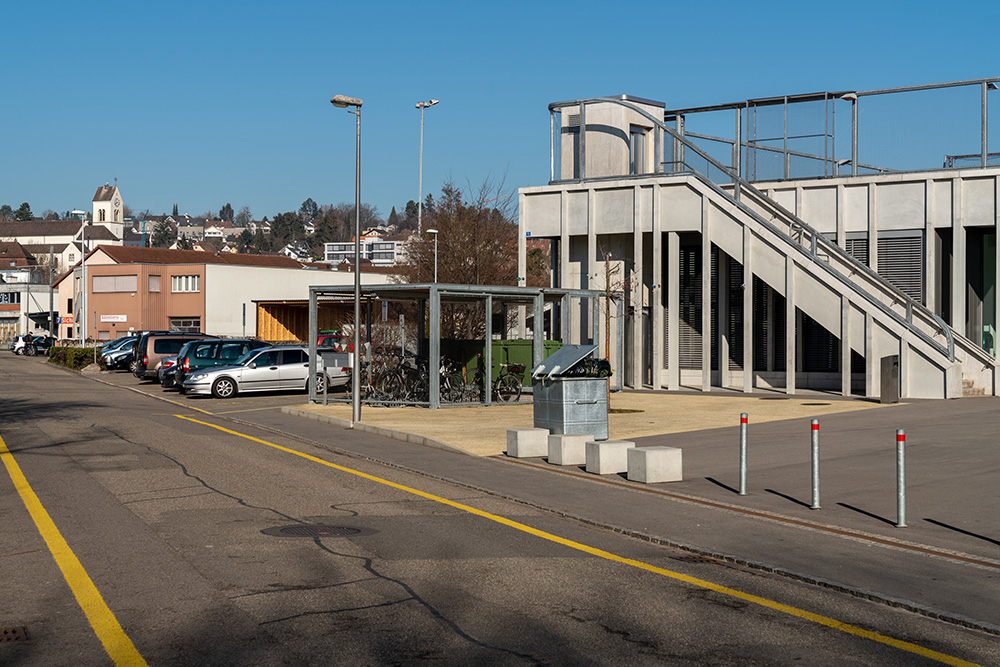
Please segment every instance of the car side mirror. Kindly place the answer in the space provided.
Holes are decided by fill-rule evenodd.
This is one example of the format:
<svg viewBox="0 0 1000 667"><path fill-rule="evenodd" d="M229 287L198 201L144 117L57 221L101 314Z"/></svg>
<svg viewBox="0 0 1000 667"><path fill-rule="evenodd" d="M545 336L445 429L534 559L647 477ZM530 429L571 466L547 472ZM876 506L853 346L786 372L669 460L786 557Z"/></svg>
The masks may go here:
<svg viewBox="0 0 1000 667"><path fill-rule="evenodd" d="M248 364L248 368L253 369L255 369L257 366L255 362L250 362L252 363Z"/></svg>

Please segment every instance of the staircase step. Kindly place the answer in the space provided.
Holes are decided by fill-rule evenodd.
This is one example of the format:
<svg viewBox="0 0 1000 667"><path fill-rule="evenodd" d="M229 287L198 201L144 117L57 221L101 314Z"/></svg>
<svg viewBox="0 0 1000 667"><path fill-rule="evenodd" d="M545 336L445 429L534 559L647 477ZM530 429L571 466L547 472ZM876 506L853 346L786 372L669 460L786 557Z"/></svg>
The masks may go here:
<svg viewBox="0 0 1000 667"><path fill-rule="evenodd" d="M985 396L985 389L968 386L964 386L963 382L963 397Z"/></svg>

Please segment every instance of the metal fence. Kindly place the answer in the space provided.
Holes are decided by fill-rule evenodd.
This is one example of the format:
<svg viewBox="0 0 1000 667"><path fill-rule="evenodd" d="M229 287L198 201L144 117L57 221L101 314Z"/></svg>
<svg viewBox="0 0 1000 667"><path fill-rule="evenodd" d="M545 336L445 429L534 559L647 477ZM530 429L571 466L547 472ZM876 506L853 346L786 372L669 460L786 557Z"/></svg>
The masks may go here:
<svg viewBox="0 0 1000 667"><path fill-rule="evenodd" d="M707 107L664 110L664 122L680 136L743 179L753 182L909 171L1000 166L1000 77L917 86L861 91L839 91L767 98ZM666 137L656 142L658 156L653 173L670 173L692 168L718 182L726 180L713 172L710 164L695 165L699 158L684 154L684 147ZM558 107L552 109L552 181L586 178L575 165L572 173L563 173L560 138L580 125L580 115L563 118Z"/></svg>

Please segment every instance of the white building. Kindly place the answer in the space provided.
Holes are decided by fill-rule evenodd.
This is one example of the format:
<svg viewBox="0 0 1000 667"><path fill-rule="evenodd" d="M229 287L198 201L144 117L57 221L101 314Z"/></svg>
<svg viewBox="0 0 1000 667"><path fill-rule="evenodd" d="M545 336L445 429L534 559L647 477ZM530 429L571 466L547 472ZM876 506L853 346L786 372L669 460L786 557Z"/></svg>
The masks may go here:
<svg viewBox="0 0 1000 667"><path fill-rule="evenodd" d="M368 260L375 266L393 266L405 262L405 249L406 239L398 236L393 237L379 236L361 236L361 261ZM355 241L324 244L324 261L336 266L342 262L353 263L355 252Z"/></svg>
<svg viewBox="0 0 1000 667"><path fill-rule="evenodd" d="M549 185L520 189L520 272L524 276L527 237L551 239L555 287L603 289L607 266L619 272L612 289L622 292L624 378L627 386L657 389L779 388L790 394L803 387L879 396L884 357L898 357L899 389L903 397L951 397L977 393L996 394L997 268L1000 264L996 235L1000 206L1000 153L989 151L988 107L999 102L993 79L885 90L827 92L668 111L663 103L624 96L552 103L552 166ZM590 342L593 314L573 303L557 319L571 342ZM927 124L921 95L950 111ZM981 119L978 125L954 120L974 114ZM994 137L1000 136L1000 123L993 114Z"/></svg>

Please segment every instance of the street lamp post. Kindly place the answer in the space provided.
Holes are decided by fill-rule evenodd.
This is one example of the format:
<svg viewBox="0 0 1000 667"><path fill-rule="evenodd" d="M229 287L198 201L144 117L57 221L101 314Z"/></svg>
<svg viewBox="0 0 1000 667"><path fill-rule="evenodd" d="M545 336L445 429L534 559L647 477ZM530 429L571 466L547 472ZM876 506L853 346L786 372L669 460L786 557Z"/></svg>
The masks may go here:
<svg viewBox="0 0 1000 667"><path fill-rule="evenodd" d="M356 422L360 422L360 387L361 365L360 324L361 319L360 298L360 218L361 166L361 108L363 103L362 99L341 95L334 95L330 101L337 108L348 108L348 112L356 115L356 209L355 224L354 301L354 326L353 347L354 361L352 371L352 428ZM347 107L354 107L353 111Z"/></svg>
<svg viewBox="0 0 1000 667"><path fill-rule="evenodd" d="M432 99L428 101L420 101L415 104L415 108L419 108L421 113L420 132L419 176L418 207L418 236L422 231L422 179L423 147L424 110L439 103L439 100Z"/></svg>
<svg viewBox="0 0 1000 667"><path fill-rule="evenodd" d="M87 300L86 271L86 243L85 239L87 223L85 216L86 212L78 210L73 210L70 215L81 215L81 287L82 297L81 322L77 323L80 333L80 346L85 348Z"/></svg>
<svg viewBox="0 0 1000 667"><path fill-rule="evenodd" d="M438 281L438 229L428 229L427 232L434 235L434 277L433 282L436 284Z"/></svg>

